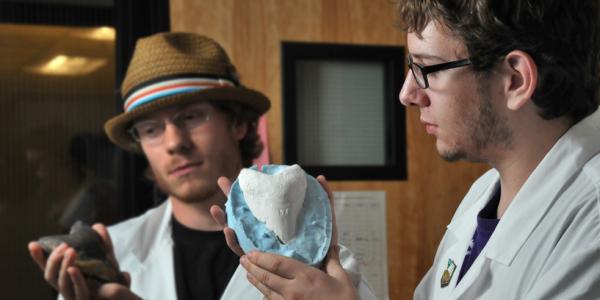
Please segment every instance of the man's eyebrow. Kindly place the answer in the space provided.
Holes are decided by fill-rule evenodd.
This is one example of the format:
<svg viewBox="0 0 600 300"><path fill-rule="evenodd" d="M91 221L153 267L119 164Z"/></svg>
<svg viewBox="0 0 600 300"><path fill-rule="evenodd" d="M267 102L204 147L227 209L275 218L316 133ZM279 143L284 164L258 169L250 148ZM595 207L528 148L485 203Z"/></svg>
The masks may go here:
<svg viewBox="0 0 600 300"><path fill-rule="evenodd" d="M142 117L144 118L140 118L132 122L132 125L134 125L142 123L146 123L155 121L157 120L149 117Z"/></svg>
<svg viewBox="0 0 600 300"><path fill-rule="evenodd" d="M186 109L192 107L209 108L213 106L209 102L203 101L201 102L192 102L182 105L178 107L179 110Z"/></svg>
<svg viewBox="0 0 600 300"><path fill-rule="evenodd" d="M410 56L414 59L420 59L418 60L427 59L441 61L447 61L441 57L434 55L418 53L409 53Z"/></svg>

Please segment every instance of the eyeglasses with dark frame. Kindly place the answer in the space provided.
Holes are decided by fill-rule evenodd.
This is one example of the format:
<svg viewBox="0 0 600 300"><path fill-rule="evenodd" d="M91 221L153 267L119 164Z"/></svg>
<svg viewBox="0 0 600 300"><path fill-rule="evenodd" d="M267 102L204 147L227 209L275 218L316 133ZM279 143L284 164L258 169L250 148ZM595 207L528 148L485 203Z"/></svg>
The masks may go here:
<svg viewBox="0 0 600 300"><path fill-rule="evenodd" d="M427 75L436 72L444 70L466 66L472 63L470 59L462 59L433 65L423 66L413 62L412 57L409 55L407 59L408 66L410 69L418 85L423 89L427 89L429 86L428 78Z"/></svg>

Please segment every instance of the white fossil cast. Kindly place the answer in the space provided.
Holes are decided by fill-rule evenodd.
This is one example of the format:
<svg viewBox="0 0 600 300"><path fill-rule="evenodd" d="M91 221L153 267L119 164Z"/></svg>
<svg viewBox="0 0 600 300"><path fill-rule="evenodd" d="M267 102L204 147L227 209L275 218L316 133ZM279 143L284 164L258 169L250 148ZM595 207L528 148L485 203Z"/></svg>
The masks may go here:
<svg viewBox="0 0 600 300"><path fill-rule="evenodd" d="M251 169L243 169L238 177L241 189L247 204L250 210L259 221L264 222L266 227L275 233L282 242L286 243L294 237L296 228L297 219L302 207L307 187L307 182L305 172L296 164L286 168L282 171L273 175L267 174Z"/></svg>

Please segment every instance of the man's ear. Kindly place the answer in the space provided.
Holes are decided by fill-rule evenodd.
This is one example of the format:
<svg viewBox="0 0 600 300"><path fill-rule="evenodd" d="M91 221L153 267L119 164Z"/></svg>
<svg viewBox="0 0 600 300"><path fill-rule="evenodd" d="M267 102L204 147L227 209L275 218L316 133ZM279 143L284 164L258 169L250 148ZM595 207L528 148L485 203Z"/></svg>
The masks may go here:
<svg viewBox="0 0 600 300"><path fill-rule="evenodd" d="M537 65L531 56L524 51L514 50L507 54L503 61L506 78L505 92L507 96L507 104L508 109L516 111L525 105L529 101L530 101L536 88L538 77Z"/></svg>
<svg viewBox="0 0 600 300"><path fill-rule="evenodd" d="M233 123L233 129L235 136L236 140L239 141L245 137L248 130L248 122L238 120Z"/></svg>

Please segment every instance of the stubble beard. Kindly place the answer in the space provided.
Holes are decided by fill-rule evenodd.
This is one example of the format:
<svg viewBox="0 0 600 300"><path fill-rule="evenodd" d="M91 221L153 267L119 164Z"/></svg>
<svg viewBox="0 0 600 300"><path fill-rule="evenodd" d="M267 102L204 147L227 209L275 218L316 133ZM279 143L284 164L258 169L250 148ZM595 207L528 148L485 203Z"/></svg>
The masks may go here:
<svg viewBox="0 0 600 300"><path fill-rule="evenodd" d="M492 147L507 149L511 147L513 134L511 129L507 125L507 121L494 110L492 103L492 97L490 93L489 82L486 78L479 78L477 89L477 98L474 104L478 106L474 112L461 114L466 117L461 120L457 120L456 128L460 128L461 131L465 133L454 148L440 154L443 159L449 162L464 160L472 162L485 162L489 160L484 153Z"/></svg>
<svg viewBox="0 0 600 300"><path fill-rule="evenodd" d="M181 192L180 187L175 186L181 183L170 183L160 177L154 172L155 183L161 191L171 197L186 203L200 203L214 196L217 192L221 192L216 183L216 179L214 185L210 185L205 182L193 182L194 186L192 191L188 193Z"/></svg>

